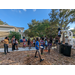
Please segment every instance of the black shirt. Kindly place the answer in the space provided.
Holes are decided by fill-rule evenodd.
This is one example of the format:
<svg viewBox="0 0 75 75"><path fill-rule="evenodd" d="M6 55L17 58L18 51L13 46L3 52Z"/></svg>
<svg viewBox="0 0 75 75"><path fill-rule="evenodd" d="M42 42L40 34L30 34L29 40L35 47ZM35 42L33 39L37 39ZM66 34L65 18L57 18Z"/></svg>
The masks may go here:
<svg viewBox="0 0 75 75"><path fill-rule="evenodd" d="M30 41L28 39L28 45L30 45Z"/></svg>

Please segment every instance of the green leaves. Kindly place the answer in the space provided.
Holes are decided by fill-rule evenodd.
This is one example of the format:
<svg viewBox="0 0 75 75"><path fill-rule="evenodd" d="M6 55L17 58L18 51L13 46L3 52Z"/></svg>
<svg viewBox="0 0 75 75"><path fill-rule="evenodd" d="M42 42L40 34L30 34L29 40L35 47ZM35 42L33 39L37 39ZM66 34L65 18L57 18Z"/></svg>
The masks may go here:
<svg viewBox="0 0 75 75"><path fill-rule="evenodd" d="M7 23L0 20L0 25L9 25Z"/></svg>
<svg viewBox="0 0 75 75"><path fill-rule="evenodd" d="M70 9L72 10L68 9L59 9L55 10L57 9L52 9L50 13L49 12L50 20L51 24L58 24L56 25L60 26L61 30L63 26L65 28L63 29L68 29L68 27L69 29L68 24L71 23L75 22L75 9Z"/></svg>
<svg viewBox="0 0 75 75"><path fill-rule="evenodd" d="M18 33L20 32L11 32L8 37L11 39L12 39L13 34L18 41L19 41L21 37L22 36Z"/></svg>

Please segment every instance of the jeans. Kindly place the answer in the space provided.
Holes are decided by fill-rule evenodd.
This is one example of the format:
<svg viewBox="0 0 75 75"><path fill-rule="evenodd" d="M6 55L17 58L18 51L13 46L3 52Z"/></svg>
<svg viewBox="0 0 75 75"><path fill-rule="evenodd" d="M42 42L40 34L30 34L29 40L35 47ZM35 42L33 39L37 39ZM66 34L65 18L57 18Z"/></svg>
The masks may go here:
<svg viewBox="0 0 75 75"><path fill-rule="evenodd" d="M6 55L6 49L8 53L8 44L4 44L4 52Z"/></svg>

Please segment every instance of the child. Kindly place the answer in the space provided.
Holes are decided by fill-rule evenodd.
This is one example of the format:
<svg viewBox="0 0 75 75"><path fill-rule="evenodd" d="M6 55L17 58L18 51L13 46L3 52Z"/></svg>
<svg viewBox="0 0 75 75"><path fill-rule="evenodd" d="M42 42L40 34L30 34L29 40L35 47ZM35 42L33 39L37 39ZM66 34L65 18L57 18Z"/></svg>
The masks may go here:
<svg viewBox="0 0 75 75"><path fill-rule="evenodd" d="M34 48L35 46L35 39L34 37L33 42Z"/></svg>
<svg viewBox="0 0 75 75"><path fill-rule="evenodd" d="M18 43L17 39L15 39L16 45L15 43L16 47L16 50L18 50Z"/></svg>
<svg viewBox="0 0 75 75"><path fill-rule="evenodd" d="M29 37L28 42L29 51L31 48L31 42Z"/></svg>
<svg viewBox="0 0 75 75"><path fill-rule="evenodd" d="M23 46L25 49L26 42L25 44L26 40L25 42L25 37L23 37Z"/></svg>
<svg viewBox="0 0 75 75"><path fill-rule="evenodd" d="M65 39L65 44L68 45L69 39L68 41L68 36L66 36Z"/></svg>
<svg viewBox="0 0 75 75"><path fill-rule="evenodd" d="M35 57L38 58L36 55L38 51L38 53L40 58L40 62L44 60L45 59L41 59L41 57L39 49L39 45L38 38L36 38L35 49L36 47Z"/></svg>
<svg viewBox="0 0 75 75"><path fill-rule="evenodd" d="M9 53L8 50L9 38L7 37L5 37L4 42L4 51L5 55L8 53ZM7 49L7 53L6 52Z"/></svg>
<svg viewBox="0 0 75 75"><path fill-rule="evenodd" d="M45 47L46 45L45 50L47 50L48 42L46 38L45 40Z"/></svg>
<svg viewBox="0 0 75 75"><path fill-rule="evenodd" d="M43 54L44 44L45 44L44 39L43 37L42 40L41 39L40 43L42 47L41 50L41 54Z"/></svg>
<svg viewBox="0 0 75 75"><path fill-rule="evenodd" d="M48 53L50 53L50 49L52 46L52 42L53 40L51 35L49 42L48 43Z"/></svg>

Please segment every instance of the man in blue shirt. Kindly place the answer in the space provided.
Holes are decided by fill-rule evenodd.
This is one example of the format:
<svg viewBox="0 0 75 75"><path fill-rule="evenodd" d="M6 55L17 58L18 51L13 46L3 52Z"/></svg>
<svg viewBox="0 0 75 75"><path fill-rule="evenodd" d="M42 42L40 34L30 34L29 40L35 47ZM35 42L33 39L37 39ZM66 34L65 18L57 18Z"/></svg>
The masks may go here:
<svg viewBox="0 0 75 75"><path fill-rule="evenodd" d="M36 55L38 51L38 53L40 58L40 62L44 60L45 59L41 59L41 56L39 50L39 45L38 38L36 38L35 49L36 47L35 57L38 58Z"/></svg>

